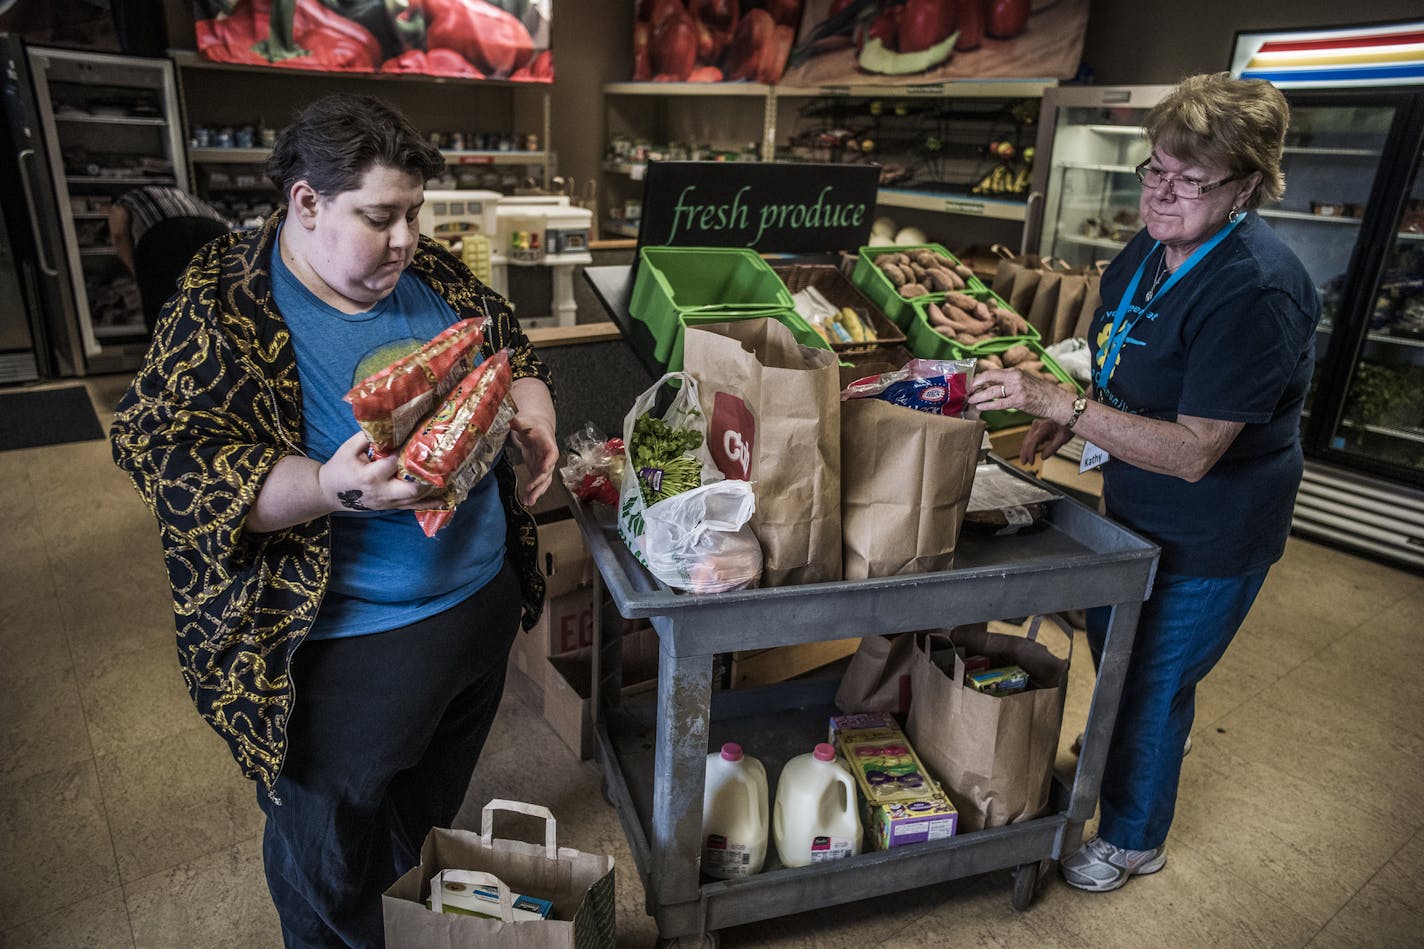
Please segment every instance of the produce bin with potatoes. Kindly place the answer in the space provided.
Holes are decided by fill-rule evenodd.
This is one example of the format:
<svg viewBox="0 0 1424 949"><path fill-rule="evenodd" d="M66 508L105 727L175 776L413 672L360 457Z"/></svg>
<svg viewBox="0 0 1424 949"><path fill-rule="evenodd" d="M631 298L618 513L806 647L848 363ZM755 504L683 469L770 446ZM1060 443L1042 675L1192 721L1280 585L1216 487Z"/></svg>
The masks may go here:
<svg viewBox="0 0 1424 949"><path fill-rule="evenodd" d="M992 344L987 344L971 354L976 360L975 371L992 368L1008 368L1040 376L1077 395L1083 391L1082 387L1049 355L1041 344L1034 340L1005 340ZM991 431L1016 425L1026 425L1033 417L1017 410L992 410L982 413L981 417Z"/></svg>
<svg viewBox="0 0 1424 949"><path fill-rule="evenodd" d="M907 336L834 265L799 264L788 266L773 266L774 270L797 300L797 311L819 332L834 351L843 358L849 354L867 353L904 344Z"/></svg>
<svg viewBox="0 0 1424 949"><path fill-rule="evenodd" d="M907 330L915 313L909 301L939 300L949 291L983 291L988 289L969 268L938 243L899 247L861 247L851 279L854 284L893 321L903 330Z"/></svg>
<svg viewBox="0 0 1424 949"><path fill-rule="evenodd" d="M1007 341L1041 341L1038 331L991 290L981 291L956 291L945 294L941 300L928 299L914 304L917 313L911 324L910 340L918 339L921 347L934 348L937 339L952 344L955 352L976 353L984 350L999 351ZM917 349L918 354L924 356L939 356L933 352L921 352Z"/></svg>

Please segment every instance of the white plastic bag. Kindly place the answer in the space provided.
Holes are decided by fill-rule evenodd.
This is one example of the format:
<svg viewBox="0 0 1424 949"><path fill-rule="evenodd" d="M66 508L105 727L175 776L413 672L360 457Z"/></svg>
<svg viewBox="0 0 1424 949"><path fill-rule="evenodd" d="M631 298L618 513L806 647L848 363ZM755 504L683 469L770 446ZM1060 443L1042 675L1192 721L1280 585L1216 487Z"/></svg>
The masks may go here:
<svg viewBox="0 0 1424 949"><path fill-rule="evenodd" d="M755 583L761 573L763 561L760 543L748 525L755 508L755 498L749 482L727 478L668 498L645 510L644 552L650 571L670 586L696 593L711 593L745 588Z"/></svg>
<svg viewBox="0 0 1424 949"><path fill-rule="evenodd" d="M623 430L625 471L620 490L617 530L633 554L664 584L693 593L719 592L751 586L761 574L762 559L760 546L748 523L755 510L755 496L750 482L725 479L713 461L706 444L707 421L700 408L696 380L686 373L668 373L638 397L625 417ZM663 385L676 378L682 385L662 417L671 426L703 432L703 443L691 453L702 463L701 487L672 496L647 506L632 459L632 437L636 420L654 407Z"/></svg>

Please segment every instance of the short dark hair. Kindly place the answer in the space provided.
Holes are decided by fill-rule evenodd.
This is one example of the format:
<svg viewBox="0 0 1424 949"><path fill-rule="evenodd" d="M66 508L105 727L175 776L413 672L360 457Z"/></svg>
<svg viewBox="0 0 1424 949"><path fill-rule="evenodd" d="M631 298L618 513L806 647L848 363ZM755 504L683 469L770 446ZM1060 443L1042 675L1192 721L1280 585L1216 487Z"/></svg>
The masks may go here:
<svg viewBox="0 0 1424 949"><path fill-rule="evenodd" d="M426 141L402 113L383 100L368 95L330 94L309 104L279 133L266 167L268 176L286 201L295 182L305 179L318 194L333 195L359 188L362 177L377 164L415 174L426 182L446 167L442 153Z"/></svg>

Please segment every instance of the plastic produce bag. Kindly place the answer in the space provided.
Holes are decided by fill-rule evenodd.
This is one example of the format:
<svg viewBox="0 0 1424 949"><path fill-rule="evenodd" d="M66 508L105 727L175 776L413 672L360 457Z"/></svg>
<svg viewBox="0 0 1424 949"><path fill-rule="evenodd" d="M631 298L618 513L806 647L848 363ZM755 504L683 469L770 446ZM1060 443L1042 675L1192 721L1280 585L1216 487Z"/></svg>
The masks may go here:
<svg viewBox="0 0 1424 949"><path fill-rule="evenodd" d="M619 493L617 531L634 554L663 584L692 593L712 593L752 586L761 574L762 563L761 547L748 522L755 510L755 497L750 482L724 478L706 447L706 419L700 408L696 380L690 375L678 372L665 375L636 399L624 422L625 471ZM653 411L664 384L677 379L682 384L661 419L673 428L702 432L702 443L690 452L701 464L701 486L647 504L640 475L632 459L634 427L640 417Z"/></svg>

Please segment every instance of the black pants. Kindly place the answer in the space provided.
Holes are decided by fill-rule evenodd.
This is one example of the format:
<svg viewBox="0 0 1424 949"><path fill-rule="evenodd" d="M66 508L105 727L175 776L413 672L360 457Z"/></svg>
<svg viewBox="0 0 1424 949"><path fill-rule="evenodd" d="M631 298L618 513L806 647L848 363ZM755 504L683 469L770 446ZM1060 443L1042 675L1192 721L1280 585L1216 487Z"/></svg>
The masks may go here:
<svg viewBox="0 0 1424 949"><path fill-rule="evenodd" d="M449 826L458 811L501 699L508 653L518 629L520 597L516 573L507 562L499 575L478 593L441 614L403 628L379 634L306 642L298 649L293 670L296 693L287 760L275 788L282 804L273 803L259 785L258 800L267 816L264 838L264 867L287 947L379 947L384 945L381 894L397 877L418 863L422 842L432 826Z"/></svg>

